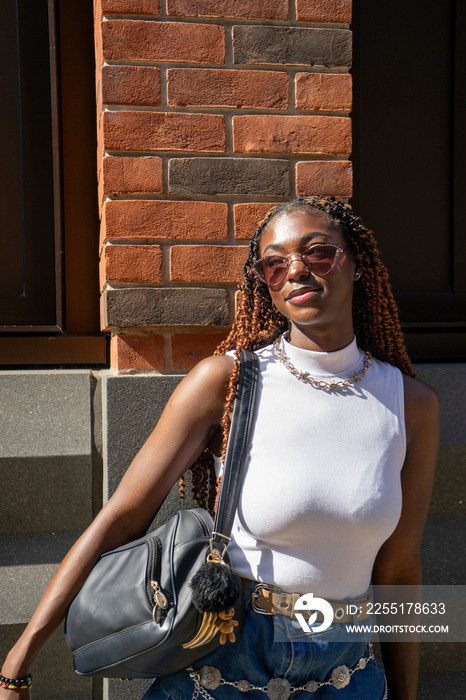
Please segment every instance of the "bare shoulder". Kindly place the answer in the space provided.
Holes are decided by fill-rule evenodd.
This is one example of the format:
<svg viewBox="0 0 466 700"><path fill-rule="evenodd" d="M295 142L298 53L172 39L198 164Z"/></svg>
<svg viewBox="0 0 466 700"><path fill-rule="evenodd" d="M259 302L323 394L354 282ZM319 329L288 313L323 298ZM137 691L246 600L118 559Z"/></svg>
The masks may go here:
<svg viewBox="0 0 466 700"><path fill-rule="evenodd" d="M213 422L221 421L230 377L234 366L234 357L225 355L207 357L201 361L185 376L176 389L169 400L168 405L174 407L184 405L187 410L194 410L198 416L210 416Z"/></svg>
<svg viewBox="0 0 466 700"><path fill-rule="evenodd" d="M186 378L194 382L199 382L208 385L213 389L215 386L222 387L228 382L234 367L234 357L227 355L217 355L215 356L210 356L200 361L191 371Z"/></svg>
<svg viewBox="0 0 466 700"><path fill-rule="evenodd" d="M431 409L438 408L438 396L436 392L432 387L418 379L403 374L405 401L408 405L412 405L416 407L422 407L428 410Z"/></svg>
<svg viewBox="0 0 466 700"><path fill-rule="evenodd" d="M405 402L405 416L408 440L412 439L432 429L438 431L439 413L439 400L436 391L431 387L425 383L415 378L409 376L403 375L404 392Z"/></svg>

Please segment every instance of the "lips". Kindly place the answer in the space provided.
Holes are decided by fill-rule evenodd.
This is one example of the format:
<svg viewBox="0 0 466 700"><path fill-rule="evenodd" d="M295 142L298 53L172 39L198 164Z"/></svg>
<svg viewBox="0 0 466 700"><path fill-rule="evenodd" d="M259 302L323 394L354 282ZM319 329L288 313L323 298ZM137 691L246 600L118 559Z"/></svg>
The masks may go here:
<svg viewBox="0 0 466 700"><path fill-rule="evenodd" d="M320 292L321 292L321 287L314 287L305 286L296 288L291 291L286 298L286 300L296 304L306 301L314 296Z"/></svg>

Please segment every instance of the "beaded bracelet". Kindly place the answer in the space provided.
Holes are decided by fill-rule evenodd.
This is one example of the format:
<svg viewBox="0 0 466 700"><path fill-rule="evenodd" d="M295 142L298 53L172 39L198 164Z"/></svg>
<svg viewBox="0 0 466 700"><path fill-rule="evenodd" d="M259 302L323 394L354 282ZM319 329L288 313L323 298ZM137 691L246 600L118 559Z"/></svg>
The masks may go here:
<svg viewBox="0 0 466 700"><path fill-rule="evenodd" d="M0 686L7 689L18 690L23 690L27 689L30 690L32 686L32 675L30 674L24 678L18 679L11 679L4 676L0 674Z"/></svg>

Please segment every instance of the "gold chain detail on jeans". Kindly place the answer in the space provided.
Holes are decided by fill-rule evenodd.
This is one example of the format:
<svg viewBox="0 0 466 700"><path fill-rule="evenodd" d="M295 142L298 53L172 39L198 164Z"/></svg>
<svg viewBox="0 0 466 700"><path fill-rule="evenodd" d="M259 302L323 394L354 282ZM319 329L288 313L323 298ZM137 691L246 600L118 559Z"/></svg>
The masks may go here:
<svg viewBox="0 0 466 700"><path fill-rule="evenodd" d="M278 359L290 372L294 376L300 381L309 384L315 388L329 391L344 390L358 382L363 378L367 370L371 364L371 353L367 351L365 353L362 366L360 370L351 374L347 379L327 382L322 380L318 380L310 376L308 372L298 370L292 363L288 355L280 346L281 335L273 343L273 347Z"/></svg>

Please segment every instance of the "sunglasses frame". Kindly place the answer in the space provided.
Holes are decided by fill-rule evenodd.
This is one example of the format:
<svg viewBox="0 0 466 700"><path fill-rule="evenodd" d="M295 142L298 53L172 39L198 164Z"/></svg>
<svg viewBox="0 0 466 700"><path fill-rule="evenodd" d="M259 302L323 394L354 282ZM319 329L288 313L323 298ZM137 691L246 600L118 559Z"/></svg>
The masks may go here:
<svg viewBox="0 0 466 700"><path fill-rule="evenodd" d="M273 290L281 287L288 272L291 262L290 258L300 259L303 264L308 271L312 272L312 266L320 263L316 263L306 264L304 258L313 248L330 247L335 249L335 253L333 261L329 269L323 273L313 273L319 276L324 276L330 273L335 266L341 254L345 249L336 244L330 243L321 243L312 245L302 253L291 253L287 256L273 255L261 258L255 262L252 266L253 273L264 283ZM281 276L279 281L271 285L267 280L262 272L256 267L261 264L263 265L266 260L271 258L280 258L288 264L284 269L283 275Z"/></svg>

